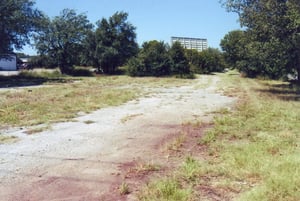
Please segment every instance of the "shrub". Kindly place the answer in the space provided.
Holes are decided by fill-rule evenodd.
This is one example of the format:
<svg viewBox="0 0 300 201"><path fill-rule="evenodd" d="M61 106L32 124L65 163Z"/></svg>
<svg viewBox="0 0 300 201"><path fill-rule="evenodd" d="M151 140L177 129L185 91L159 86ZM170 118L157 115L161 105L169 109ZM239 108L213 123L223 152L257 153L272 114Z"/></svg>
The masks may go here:
<svg viewBox="0 0 300 201"><path fill-rule="evenodd" d="M146 76L147 74L146 66L145 65L143 60L142 59L137 57L134 57L130 59L127 64L127 74L134 77L137 76Z"/></svg>

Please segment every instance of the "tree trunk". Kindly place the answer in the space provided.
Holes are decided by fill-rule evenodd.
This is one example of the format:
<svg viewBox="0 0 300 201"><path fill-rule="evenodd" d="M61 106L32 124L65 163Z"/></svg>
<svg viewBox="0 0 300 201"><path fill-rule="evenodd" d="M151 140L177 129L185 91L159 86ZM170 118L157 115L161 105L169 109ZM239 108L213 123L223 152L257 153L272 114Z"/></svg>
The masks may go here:
<svg viewBox="0 0 300 201"><path fill-rule="evenodd" d="M300 85L300 65L298 65L297 68L297 84Z"/></svg>
<svg viewBox="0 0 300 201"><path fill-rule="evenodd" d="M300 54L296 55L298 56L297 63L296 61L296 65L295 68L296 66L297 76L297 84L300 85ZM300 51L297 52L300 53Z"/></svg>
<svg viewBox="0 0 300 201"><path fill-rule="evenodd" d="M69 75L73 74L72 73L73 68L70 66L66 64L61 64L59 67L62 74Z"/></svg>

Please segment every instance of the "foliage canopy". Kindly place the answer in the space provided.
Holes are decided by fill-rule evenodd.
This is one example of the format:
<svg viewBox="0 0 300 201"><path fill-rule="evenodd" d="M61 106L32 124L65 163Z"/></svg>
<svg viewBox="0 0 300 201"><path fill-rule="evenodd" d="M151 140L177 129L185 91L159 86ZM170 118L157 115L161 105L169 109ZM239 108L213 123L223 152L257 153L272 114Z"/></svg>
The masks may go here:
<svg viewBox="0 0 300 201"><path fill-rule="evenodd" d="M272 78L279 78L285 76L289 73L298 74L298 80L300 83L300 2L297 0L228 0L224 1L224 4L229 11L238 13L241 25L246 27L244 34L240 35L242 42L234 45L236 39L232 36L237 33L232 32L225 36L221 44L222 48L226 52L227 62L235 65L239 62L238 69L247 75L253 77L259 75L263 75ZM237 54L233 55L232 52L237 47L242 50L242 56Z"/></svg>
<svg viewBox="0 0 300 201"><path fill-rule="evenodd" d="M98 28L94 31L90 31L84 43L85 47L85 52L83 55L84 62L86 62L93 66L98 68L98 70L103 72L107 74L113 74L117 72L117 67L122 65L131 57L137 54L138 50L138 46L136 42L136 37L135 28L132 24L127 21L128 14L124 12L117 12L108 19L104 18L96 23Z"/></svg>
<svg viewBox="0 0 300 201"><path fill-rule="evenodd" d="M15 49L20 50L26 44L30 42L30 39L33 33L39 30L39 29L44 17L41 11L40 11L34 7L35 2L31 0L5 0L0 2L0 54L6 54L11 52Z"/></svg>
<svg viewBox="0 0 300 201"><path fill-rule="evenodd" d="M45 21L43 29L41 33L35 37L36 45L37 50L43 55L47 55L51 57L57 64L60 68L61 72L67 74L71 73L73 65L77 62L82 48L82 42L86 37L87 32L92 29L92 24L87 20L87 16L83 14L78 14L73 10L68 9L64 9L59 16L56 17L52 20L48 19Z"/></svg>

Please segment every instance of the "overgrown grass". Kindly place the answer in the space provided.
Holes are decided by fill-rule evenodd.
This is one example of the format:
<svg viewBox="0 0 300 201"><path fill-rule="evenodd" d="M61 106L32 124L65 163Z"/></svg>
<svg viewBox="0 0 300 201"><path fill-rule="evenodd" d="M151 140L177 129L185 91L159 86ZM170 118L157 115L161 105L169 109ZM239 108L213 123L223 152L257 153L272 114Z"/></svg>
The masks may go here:
<svg viewBox="0 0 300 201"><path fill-rule="evenodd" d="M182 178L186 181L191 184L194 182L200 182L196 180L205 172L205 170L202 166L200 162L192 157L188 156L185 160L185 161L180 169L180 174Z"/></svg>
<svg viewBox="0 0 300 201"><path fill-rule="evenodd" d="M197 200L194 188L201 183L200 177L206 174L206 166L203 166L201 162L190 156L188 156L180 167L169 176L155 181L150 182L141 192L138 199L147 201L153 200L174 201L172 200L179 201L188 201Z"/></svg>
<svg viewBox="0 0 300 201"><path fill-rule="evenodd" d="M166 201L186 201L190 199L191 198L192 190L189 188L183 188L180 183L176 178L166 178L156 182L150 183L139 198L140 200L145 201L151 201L155 200Z"/></svg>
<svg viewBox="0 0 300 201"><path fill-rule="evenodd" d="M179 151L183 144L185 140L186 136L185 135L187 134L183 133L180 133L180 135L176 137L173 141L168 144L167 145L166 149L169 151Z"/></svg>
<svg viewBox="0 0 300 201"><path fill-rule="evenodd" d="M291 86L289 89L285 88L278 88L278 85L287 85L289 84L276 81L268 81L248 79L242 79L236 76L226 77L222 79L227 86L231 86L231 90L226 92L240 97L240 101L237 106L236 111L231 113L219 116L215 118L215 125L200 142L210 145L211 161L212 165L211 172L218 175L218 180L225 176L229 186L234 186L234 183L239 182L244 184L243 188L236 188L237 196L237 200L272 200L276 201L285 200L300 200L300 127L300 102L295 99L283 99L281 95L288 93L289 97L293 96L297 97L299 93L298 89ZM239 83L239 87L233 87L235 83ZM276 93L273 92L276 87Z"/></svg>
<svg viewBox="0 0 300 201"><path fill-rule="evenodd" d="M220 200L271 201L295 201L300 200L300 113L299 88L284 82L241 78L234 73L221 76L222 85L219 90L227 95L239 97L235 110L229 111L220 111L214 120L214 127L206 132L205 136L199 140L199 146L207 147L206 151L201 153L199 157L205 157L205 160L191 158L187 158L183 165L177 170L170 174L176 178L177 185L185 189L192 186L194 193L190 191L191 200L196 200L203 197L206 200L215 200L216 198ZM160 184L159 180L154 186L147 186L152 191L159 192ZM148 197L147 193L142 197Z"/></svg>
<svg viewBox="0 0 300 201"><path fill-rule="evenodd" d="M71 77L61 77L55 70L52 74L48 72L26 72L26 75L22 75L28 82L32 79L36 78L46 81L38 84L46 83L46 86L36 87L30 87L16 90L8 90L0 91L0 127L11 126L25 126L41 124L68 120L77 116L78 112L90 112L104 107L120 105L126 102L137 98L147 93L147 89L152 89L158 87L162 87L181 86L192 81L172 78L132 78L125 76L78 77L75 79ZM61 82L46 82L52 79L59 80Z"/></svg>
<svg viewBox="0 0 300 201"><path fill-rule="evenodd" d="M49 79L54 78L66 78L67 76L61 74L59 70L58 69L55 69L51 70L44 70L28 71L21 71L19 75L19 77L20 77L27 78L25 77L34 78L45 78Z"/></svg>
<svg viewBox="0 0 300 201"><path fill-rule="evenodd" d="M124 183L123 181L119 188L120 195L125 195L130 193L129 185L124 181Z"/></svg>
<svg viewBox="0 0 300 201"><path fill-rule="evenodd" d="M134 169L134 171L138 173L141 172L147 172L156 171L160 170L160 165L152 163L154 162L152 161L150 162L141 162L137 163L137 164Z"/></svg>

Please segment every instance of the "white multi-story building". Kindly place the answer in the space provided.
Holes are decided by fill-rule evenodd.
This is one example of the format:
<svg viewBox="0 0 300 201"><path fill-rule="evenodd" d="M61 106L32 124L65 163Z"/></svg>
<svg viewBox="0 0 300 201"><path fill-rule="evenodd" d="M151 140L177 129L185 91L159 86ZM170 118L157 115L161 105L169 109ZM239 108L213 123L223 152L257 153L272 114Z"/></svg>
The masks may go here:
<svg viewBox="0 0 300 201"><path fill-rule="evenodd" d="M202 51L207 49L208 47L207 39L198 38L180 37L171 37L171 44L172 44L177 41L180 42L183 47L187 49L195 49L199 51Z"/></svg>

